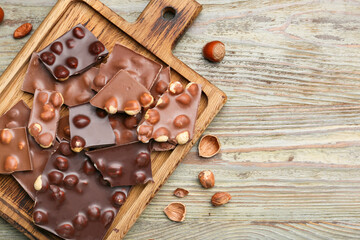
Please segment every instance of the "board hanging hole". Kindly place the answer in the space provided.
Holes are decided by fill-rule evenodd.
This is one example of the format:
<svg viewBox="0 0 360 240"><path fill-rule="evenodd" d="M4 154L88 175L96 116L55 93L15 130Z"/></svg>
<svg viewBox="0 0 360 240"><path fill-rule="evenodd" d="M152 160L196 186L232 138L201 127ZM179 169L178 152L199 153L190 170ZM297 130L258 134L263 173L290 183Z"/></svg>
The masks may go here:
<svg viewBox="0 0 360 240"><path fill-rule="evenodd" d="M162 15L163 19L168 21L172 20L175 16L176 14L176 10L172 7L165 7L162 11Z"/></svg>

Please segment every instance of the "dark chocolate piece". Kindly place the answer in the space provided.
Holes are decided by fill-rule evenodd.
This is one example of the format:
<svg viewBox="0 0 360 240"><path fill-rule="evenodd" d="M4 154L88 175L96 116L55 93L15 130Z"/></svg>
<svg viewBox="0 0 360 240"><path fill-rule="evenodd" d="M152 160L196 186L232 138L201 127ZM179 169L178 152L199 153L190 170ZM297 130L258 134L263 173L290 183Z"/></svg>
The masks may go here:
<svg viewBox="0 0 360 240"><path fill-rule="evenodd" d="M67 239L102 239L113 221L120 207L125 201L129 191L129 187L123 187L111 188L98 171L94 168L93 164L83 152L76 153L71 150L68 142L62 141L55 153L51 156L45 168L43 173L37 180L35 185L39 187L37 192L33 215L33 219L36 225L61 237Z"/></svg>
<svg viewBox="0 0 360 240"><path fill-rule="evenodd" d="M100 66L100 72L96 77L94 81L93 89L96 91L100 91L117 72L121 70L125 70L129 72L132 77L144 86L149 90L150 90L162 67L161 64L155 62L143 56L124 46L120 44L115 44L112 52L109 56L106 63L102 63Z"/></svg>
<svg viewBox="0 0 360 240"><path fill-rule="evenodd" d="M50 148L46 149L41 148L30 134L28 134L28 138L29 144L30 155L33 167L33 171L16 172L12 174L13 176L28 194L32 199L35 199L35 194L34 183L36 179L42 172L51 154L55 150L57 146L57 141L54 146ZM27 127L30 115L30 110L26 104L21 100L0 117L0 128L6 128Z"/></svg>
<svg viewBox="0 0 360 240"><path fill-rule="evenodd" d="M36 90L34 97L33 106L30 117L28 125L29 133L34 137L36 141L40 146L44 148L48 148L52 146L55 140L57 127L60 116L60 109L64 101L61 93L54 91L40 90Z"/></svg>
<svg viewBox="0 0 360 240"><path fill-rule="evenodd" d="M19 128L12 128L14 129L5 128L0 130L0 173L4 174L8 174L19 171L25 171L33 169L31 159L29 152L29 146L27 136L26 127L21 127Z"/></svg>
<svg viewBox="0 0 360 240"><path fill-rule="evenodd" d="M94 67L78 75L70 77L67 81L61 82L57 81L50 73L40 61L38 55L35 53L33 53L29 64L22 87L22 91L30 93L35 93L35 89L43 90L58 91L63 95L64 99L64 103L69 107L79 105L83 103L89 102L91 98L96 94L91 88L93 81L99 70L99 69Z"/></svg>
<svg viewBox="0 0 360 240"><path fill-rule="evenodd" d="M153 102L153 98L148 90L142 85L138 82L126 71L120 70L108 83L105 87L100 90L91 100L90 103L94 106L104 109L110 114L114 114L117 112L124 112L129 115L136 115L141 111L141 107L149 107Z"/></svg>
<svg viewBox="0 0 360 240"><path fill-rule="evenodd" d="M193 136L196 118L201 95L201 86L195 83L189 83L185 89L179 81L170 83L167 91L163 94L154 108L146 111L144 118L145 120L138 127L138 139L143 142L148 142L151 138L158 142L169 142L175 144L186 144Z"/></svg>
<svg viewBox="0 0 360 240"><path fill-rule="evenodd" d="M123 113L118 113L113 115L109 115L109 118L110 124L113 130L115 135L116 145L122 145L130 143L137 142L138 141L136 129L141 119L142 115L141 113L135 116L130 116Z"/></svg>
<svg viewBox="0 0 360 240"><path fill-rule="evenodd" d="M169 151L175 149L176 145L176 144L171 143L167 142L159 142L153 141L151 144L151 150L154 151L158 151L160 152L165 151Z"/></svg>
<svg viewBox="0 0 360 240"><path fill-rule="evenodd" d="M73 151L80 152L83 148L94 147L100 147L115 144L115 136L113 131L109 122L108 115L104 110L96 108L87 103L69 109L70 114L69 119L70 124L71 146Z"/></svg>
<svg viewBox="0 0 360 240"><path fill-rule="evenodd" d="M99 149L94 151L86 152L86 154L92 160L96 167L101 173L105 180L109 182L112 187L117 186L129 185L144 184L149 181L153 181L151 168L150 145L139 142L130 144Z"/></svg>
<svg viewBox="0 0 360 240"><path fill-rule="evenodd" d="M108 55L108 51L102 43L87 29L83 25L79 24L57 39L38 53L40 59L55 78L61 81L67 80L69 76L78 74L84 71L99 62Z"/></svg>
<svg viewBox="0 0 360 240"><path fill-rule="evenodd" d="M151 95L154 97L154 101L151 107L154 107L156 104L161 95L166 91L170 82L171 77L170 74L170 67L167 67L162 69L159 75L150 91Z"/></svg>
<svg viewBox="0 0 360 240"><path fill-rule="evenodd" d="M70 141L70 128L69 119L69 115L67 115L60 118L57 130L56 136L59 141L63 140L64 139L68 141Z"/></svg>

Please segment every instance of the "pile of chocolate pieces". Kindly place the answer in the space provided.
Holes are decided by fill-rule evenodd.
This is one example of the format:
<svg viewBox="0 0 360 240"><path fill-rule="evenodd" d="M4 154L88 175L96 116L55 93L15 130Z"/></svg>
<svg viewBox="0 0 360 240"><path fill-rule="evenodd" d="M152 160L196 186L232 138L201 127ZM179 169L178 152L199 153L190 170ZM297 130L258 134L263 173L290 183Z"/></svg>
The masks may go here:
<svg viewBox="0 0 360 240"><path fill-rule="evenodd" d="M34 94L32 110L22 100L0 117L0 173L11 174L35 202L33 216L34 224L65 239L102 239L128 195L131 186L152 181L151 159L150 155L152 151L165 151L173 149L177 144L184 144L192 139L201 93L201 86L191 82L184 87L179 81L170 82L170 68L155 62L119 44L115 45L107 60L96 67L108 54L108 49L83 25L79 24L39 52L32 54L22 87L23 91ZM69 107L69 114L61 118L60 113L63 104Z"/></svg>

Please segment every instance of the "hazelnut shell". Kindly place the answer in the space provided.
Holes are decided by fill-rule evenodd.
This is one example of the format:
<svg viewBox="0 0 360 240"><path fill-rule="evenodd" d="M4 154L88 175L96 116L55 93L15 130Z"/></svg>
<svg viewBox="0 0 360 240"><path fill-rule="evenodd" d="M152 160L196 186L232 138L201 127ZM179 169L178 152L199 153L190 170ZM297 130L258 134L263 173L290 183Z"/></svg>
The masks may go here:
<svg viewBox="0 0 360 240"><path fill-rule="evenodd" d="M204 135L201 139L198 146L199 156L206 158L208 158L212 157L217 154L220 150L221 146L219 139L216 136L212 135Z"/></svg>
<svg viewBox="0 0 360 240"><path fill-rule="evenodd" d="M176 222L181 222L185 220L186 210L186 206L183 204L179 202L172 202L174 203L170 203L167 207L164 208L164 212L169 219Z"/></svg>

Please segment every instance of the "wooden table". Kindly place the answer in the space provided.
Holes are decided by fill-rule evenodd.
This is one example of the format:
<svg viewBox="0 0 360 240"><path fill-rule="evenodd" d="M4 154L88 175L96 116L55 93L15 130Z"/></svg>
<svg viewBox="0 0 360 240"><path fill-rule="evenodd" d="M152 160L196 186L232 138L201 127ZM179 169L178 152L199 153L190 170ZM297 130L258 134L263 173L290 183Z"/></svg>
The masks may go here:
<svg viewBox="0 0 360 240"><path fill-rule="evenodd" d="M217 134L222 144L222 152L209 160L199 158L195 147L162 188L127 235L127 239L346 239L360 238L360 30L360 2L354 1L242 0L198 0L203 6L203 11L175 48L174 54L191 67L227 93L229 101L205 133ZM31 22L36 29L56 1L52 0L1 0L0 5L5 11L5 20L0 26L0 75L28 39L14 40L11 33L22 23ZM180 200L187 205L187 215L184 223L175 223L168 220L162 210L168 203L179 200L171 194L178 186L190 190L190 196ZM134 21L146 4L146 0L102 0L111 8L129 21ZM221 64L212 64L204 60L201 55L202 46L210 40L222 40L227 46L227 55ZM202 189L197 180L197 173L210 168L216 175L216 186L209 190ZM215 208L210 205L209 200L215 191L228 191L234 198L226 206ZM0 239L25 239L22 234L1 219L0 224Z"/></svg>

